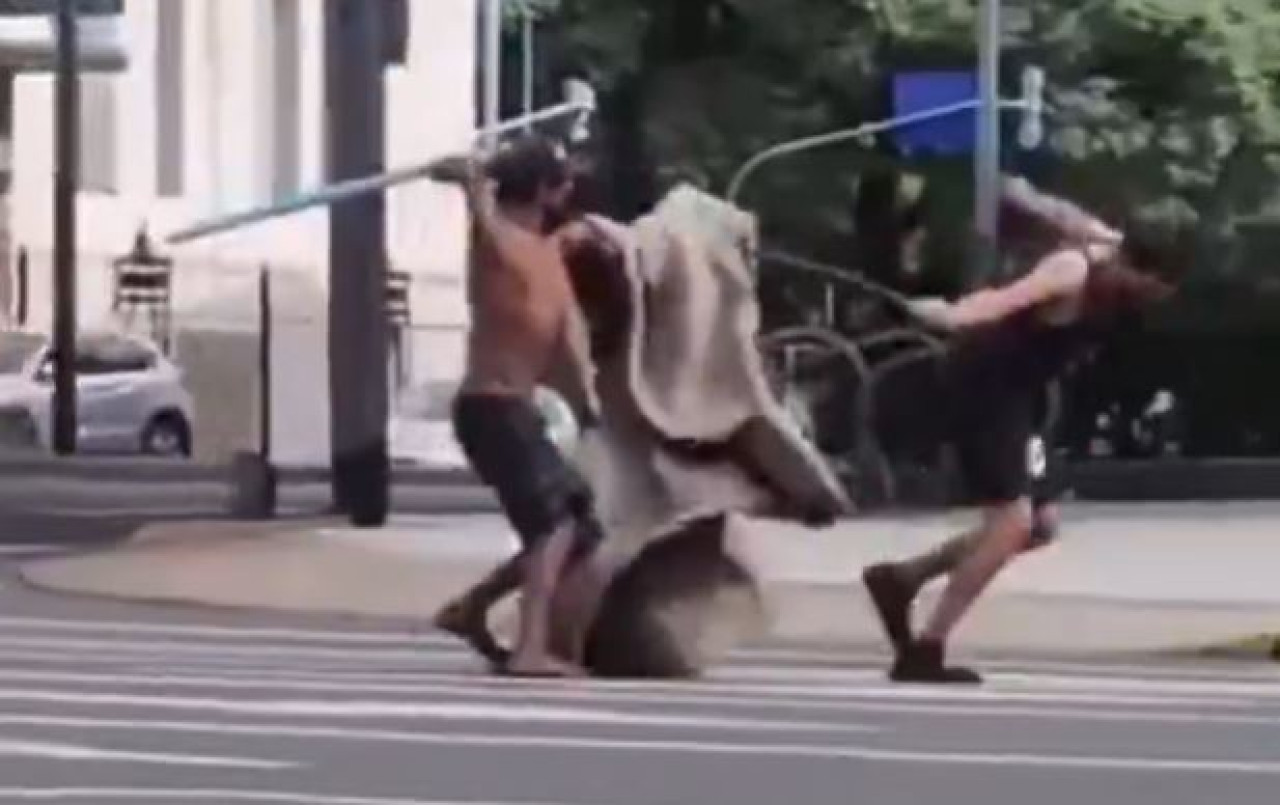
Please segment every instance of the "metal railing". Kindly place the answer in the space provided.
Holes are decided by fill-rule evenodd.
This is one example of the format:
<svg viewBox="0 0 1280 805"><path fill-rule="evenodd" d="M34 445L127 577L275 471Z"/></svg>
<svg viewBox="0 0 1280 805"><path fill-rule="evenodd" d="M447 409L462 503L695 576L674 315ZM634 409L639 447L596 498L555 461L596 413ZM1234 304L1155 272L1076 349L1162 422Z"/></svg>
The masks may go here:
<svg viewBox="0 0 1280 805"><path fill-rule="evenodd" d="M889 384L926 362L942 360L947 348L947 339L911 321L905 297L853 270L767 249L760 254L761 269L773 267L818 281L825 293L824 314L820 323L790 324L768 331L759 338L759 346L774 376L775 388L784 402L802 382L795 374L805 357L827 361L822 370L835 373L848 391L847 399L834 402L844 409L853 444L839 445L837 454L827 453L861 504L887 506L903 503L900 492L900 467L884 446L878 429L880 406L886 401ZM834 314L834 299L843 293L854 298L872 298L893 310L904 320L857 332L849 332ZM1056 426L1060 410L1060 389L1056 385L1050 388L1043 428L1047 433ZM808 435L821 450L829 435L819 432L821 422L808 421ZM944 472L945 455L939 453L937 465L927 469L932 472Z"/></svg>

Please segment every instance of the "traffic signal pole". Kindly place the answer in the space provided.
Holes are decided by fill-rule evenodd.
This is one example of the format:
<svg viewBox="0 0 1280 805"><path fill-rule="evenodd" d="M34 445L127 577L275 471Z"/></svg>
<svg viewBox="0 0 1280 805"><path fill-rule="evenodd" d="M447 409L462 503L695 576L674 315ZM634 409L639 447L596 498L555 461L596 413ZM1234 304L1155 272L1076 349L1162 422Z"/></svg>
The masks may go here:
<svg viewBox="0 0 1280 805"><path fill-rule="evenodd" d="M979 0L977 28L979 98L976 148L974 157L975 215L974 227L976 248L974 269L969 285L979 287L997 276L1000 262L1000 251L998 235L998 208L1000 177L1001 136L1000 125L1000 76L1002 25L1002 0Z"/></svg>
<svg viewBox="0 0 1280 805"><path fill-rule="evenodd" d="M385 523L390 507L390 468L387 433L389 411L388 340L385 301L387 265L384 193L373 192L339 201L330 208L329 302L328 331L332 486L335 507L359 527L376 527ZM384 5L366 0L325 0L326 107L330 182L374 175L384 171L385 94L384 89L385 28Z"/></svg>
<svg viewBox="0 0 1280 805"><path fill-rule="evenodd" d="M75 0L58 0L56 15L57 49L55 95L56 109L55 134L54 219L54 267L53 320L54 388L52 410L52 439L54 451L59 455L75 454L77 438L77 398L75 380L77 317L76 246L77 237L76 190L78 184L79 98L78 32L76 22Z"/></svg>

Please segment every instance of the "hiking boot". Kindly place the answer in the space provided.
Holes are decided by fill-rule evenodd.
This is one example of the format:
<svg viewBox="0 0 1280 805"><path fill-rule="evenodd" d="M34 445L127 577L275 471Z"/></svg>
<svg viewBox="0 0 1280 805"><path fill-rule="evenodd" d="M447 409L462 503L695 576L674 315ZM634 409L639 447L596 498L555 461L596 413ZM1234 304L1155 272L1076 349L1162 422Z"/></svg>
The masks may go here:
<svg viewBox="0 0 1280 805"><path fill-rule="evenodd" d="M896 655L902 655L910 646L913 640L910 621L911 605L916 591L902 580L892 565L884 564L867 568L863 574L863 580L883 627Z"/></svg>
<svg viewBox="0 0 1280 805"><path fill-rule="evenodd" d="M941 642L921 641L908 646L898 657L889 673L889 677L892 681L906 683L975 685L982 683L982 676L975 671L962 667L945 665L944 658L945 653Z"/></svg>

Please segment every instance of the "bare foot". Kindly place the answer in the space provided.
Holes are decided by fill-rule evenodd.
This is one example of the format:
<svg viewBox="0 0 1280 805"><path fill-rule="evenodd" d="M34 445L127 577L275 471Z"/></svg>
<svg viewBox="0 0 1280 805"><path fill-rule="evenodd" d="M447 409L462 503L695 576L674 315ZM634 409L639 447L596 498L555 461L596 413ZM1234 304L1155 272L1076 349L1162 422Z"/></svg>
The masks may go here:
<svg viewBox="0 0 1280 805"><path fill-rule="evenodd" d="M519 678L580 678L586 676L586 672L579 667L569 663L561 661L549 656L538 657L514 657L498 672L502 675Z"/></svg>
<svg viewBox="0 0 1280 805"><path fill-rule="evenodd" d="M510 652L499 644L490 632L483 612L463 600L448 605L440 610L433 620L434 627L454 636L461 640L494 667L503 667L510 661Z"/></svg>

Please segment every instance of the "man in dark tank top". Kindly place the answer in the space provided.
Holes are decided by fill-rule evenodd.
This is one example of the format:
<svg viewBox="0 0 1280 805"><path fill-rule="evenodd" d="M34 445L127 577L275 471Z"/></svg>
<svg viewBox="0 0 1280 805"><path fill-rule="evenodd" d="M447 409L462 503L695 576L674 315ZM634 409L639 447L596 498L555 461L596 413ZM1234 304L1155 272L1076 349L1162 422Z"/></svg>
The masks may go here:
<svg viewBox="0 0 1280 805"><path fill-rule="evenodd" d="M1037 432L1041 407L1049 386L1112 333L1117 325L1171 294L1174 287L1149 273L1169 262L1136 232L1120 233L1069 202L1043 194L1021 180L1009 180L1002 192L1002 227L1013 240L1040 245L1038 258L1026 274L1004 285L978 291L954 301L927 299L912 303L914 315L953 336L934 380L938 398L948 401L941 436L955 450L968 501L982 509L980 526L922 555L907 560L868 567L862 576L896 655L890 676L895 681L929 683L978 683L982 679L975 671L946 664L946 647L953 630L1002 568L1021 553L1041 546L1056 532L1055 506L1037 498L1033 484L1045 468L1044 444ZM926 583L945 575L949 582L932 616L918 635L913 632L910 615L913 601Z"/></svg>

